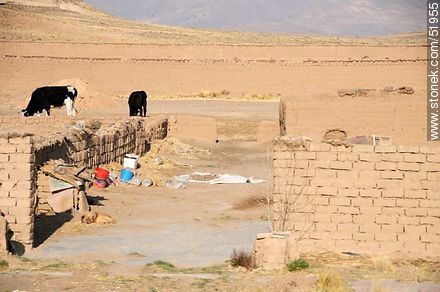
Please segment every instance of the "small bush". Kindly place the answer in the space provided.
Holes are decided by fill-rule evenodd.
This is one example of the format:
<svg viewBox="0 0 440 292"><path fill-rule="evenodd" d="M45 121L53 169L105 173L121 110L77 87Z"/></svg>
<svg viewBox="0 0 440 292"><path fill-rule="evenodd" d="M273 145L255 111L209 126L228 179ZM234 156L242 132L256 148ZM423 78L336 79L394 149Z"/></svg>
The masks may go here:
<svg viewBox="0 0 440 292"><path fill-rule="evenodd" d="M68 263L63 262L61 261L57 261L57 262L46 265L41 268L41 269L46 270L57 270L66 269L72 266Z"/></svg>
<svg viewBox="0 0 440 292"><path fill-rule="evenodd" d="M244 267L249 270L253 268L255 268L255 260L253 254L249 252L242 250L238 251L234 249L231 255L231 265L234 267L240 267L238 266Z"/></svg>
<svg viewBox="0 0 440 292"><path fill-rule="evenodd" d="M0 269L5 269L9 267L9 263L5 260L0 259Z"/></svg>
<svg viewBox="0 0 440 292"><path fill-rule="evenodd" d="M287 264L287 267L290 272L295 271L301 270L309 268L309 266L308 262L302 259L298 259L293 261L292 261Z"/></svg>
<svg viewBox="0 0 440 292"><path fill-rule="evenodd" d="M223 89L220 93L220 95L229 95L230 93L230 91L224 89L224 91Z"/></svg>
<svg viewBox="0 0 440 292"><path fill-rule="evenodd" d="M160 268L166 271L174 271L176 269L174 265L168 262L160 260L157 260L152 263L147 264L146 266L155 266Z"/></svg>

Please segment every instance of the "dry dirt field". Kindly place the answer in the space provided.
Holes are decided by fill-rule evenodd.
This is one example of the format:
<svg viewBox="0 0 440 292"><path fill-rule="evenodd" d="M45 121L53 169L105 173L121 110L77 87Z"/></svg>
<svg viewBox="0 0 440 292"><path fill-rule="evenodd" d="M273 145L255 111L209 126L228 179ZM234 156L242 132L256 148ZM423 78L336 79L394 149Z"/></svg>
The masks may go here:
<svg viewBox="0 0 440 292"><path fill-rule="evenodd" d="M149 115L182 114L215 117L227 125L242 124L240 131L252 131L256 121L277 121L280 97L293 103L292 113L296 133L320 140L326 128L347 127L349 134L373 134L388 135L399 144L425 144L426 49L423 33L366 39L310 36L296 36L218 32L143 24L117 19L86 6L80 1L66 1L56 7L51 0L38 1L11 1L0 7L0 129L32 132L40 138L62 130L76 120L105 119L121 119L128 115L127 97L132 90L146 90L149 95ZM229 141L228 137L236 137L235 127L223 129L225 139L216 145L196 145L209 150L188 158L182 153L170 157L194 168L177 168L167 176L197 171L236 173L268 180L264 184L236 186L189 185L183 190L171 190L163 187L143 188L120 186L91 193L102 203L96 208L114 216L118 223L109 227L81 225L77 216L69 218L69 222L52 230L39 230L39 245L23 258L9 257L0 262L0 291L37 291L84 290L201 291L308 291L329 283L345 291L352 287L360 291L439 291L440 272L436 263L417 261L405 262L327 254L305 256L312 267L304 272L246 270L231 267L226 261L234 248L251 249L255 233L270 231L265 204L271 173L268 145L260 145L253 141ZM43 85L70 83L79 89L78 116L74 119L65 117L64 109L54 110L52 117L23 119L20 114L34 89ZM339 97L338 90L376 89L365 97ZM385 94L380 91L389 86L414 88L414 95ZM164 263L147 264L157 260L169 262L176 267Z"/></svg>

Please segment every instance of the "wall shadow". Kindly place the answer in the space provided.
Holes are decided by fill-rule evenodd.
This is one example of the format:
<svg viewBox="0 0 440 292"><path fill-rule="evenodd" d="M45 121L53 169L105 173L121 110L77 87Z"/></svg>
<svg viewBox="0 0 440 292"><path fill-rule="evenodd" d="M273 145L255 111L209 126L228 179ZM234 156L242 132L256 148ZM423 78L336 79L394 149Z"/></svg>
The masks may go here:
<svg viewBox="0 0 440 292"><path fill-rule="evenodd" d="M63 213L59 213L54 215L43 215L45 214L36 215L34 219L34 238L33 247L37 247L43 243L53 234L61 227L67 222L68 222L74 217L68 211Z"/></svg>

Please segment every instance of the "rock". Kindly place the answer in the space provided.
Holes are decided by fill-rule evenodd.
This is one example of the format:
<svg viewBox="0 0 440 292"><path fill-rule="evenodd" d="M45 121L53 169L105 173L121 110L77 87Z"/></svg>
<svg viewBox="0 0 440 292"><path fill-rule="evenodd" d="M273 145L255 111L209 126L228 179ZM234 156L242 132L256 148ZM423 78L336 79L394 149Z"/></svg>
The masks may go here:
<svg viewBox="0 0 440 292"><path fill-rule="evenodd" d="M347 135L345 131L338 129L331 129L333 130L328 130L324 136L323 141L323 143L327 143L332 145L334 146L338 146L345 145L347 137Z"/></svg>
<svg viewBox="0 0 440 292"><path fill-rule="evenodd" d="M367 96L370 91L374 91L371 89L356 89L355 92L355 96Z"/></svg>
<svg viewBox="0 0 440 292"><path fill-rule="evenodd" d="M402 94L410 95L414 94L415 91L414 90L412 87L401 87L395 91L397 91L397 93Z"/></svg>
<svg viewBox="0 0 440 292"><path fill-rule="evenodd" d="M346 96L351 97L368 96L370 92L375 91L374 89L353 89L347 90L343 89L338 91L338 95L341 97L345 97Z"/></svg>
<svg viewBox="0 0 440 292"><path fill-rule="evenodd" d="M394 91L394 88L391 86L386 86L383 90L383 92L390 93Z"/></svg>
<svg viewBox="0 0 440 292"><path fill-rule="evenodd" d="M145 178L147 179L142 180L142 186L147 187L149 187L153 185L153 180L149 178Z"/></svg>
<svg viewBox="0 0 440 292"><path fill-rule="evenodd" d="M349 96L350 97L354 97L355 95L355 90L339 90L338 93L339 97Z"/></svg>
<svg viewBox="0 0 440 292"><path fill-rule="evenodd" d="M185 184L180 182L172 181L168 181L165 185L167 188L172 189L183 189L185 188Z"/></svg>
<svg viewBox="0 0 440 292"><path fill-rule="evenodd" d="M142 184L142 180L138 177L135 177L131 179L128 183L132 185L139 186Z"/></svg>
<svg viewBox="0 0 440 292"><path fill-rule="evenodd" d="M154 159L154 163L159 166L159 165L163 165L164 163L163 159L159 157L157 157Z"/></svg>

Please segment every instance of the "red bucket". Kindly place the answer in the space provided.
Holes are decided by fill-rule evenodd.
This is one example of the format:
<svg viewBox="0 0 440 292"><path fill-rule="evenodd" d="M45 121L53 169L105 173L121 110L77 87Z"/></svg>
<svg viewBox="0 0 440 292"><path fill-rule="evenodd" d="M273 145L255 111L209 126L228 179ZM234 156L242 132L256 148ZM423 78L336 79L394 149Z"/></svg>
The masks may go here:
<svg viewBox="0 0 440 292"><path fill-rule="evenodd" d="M107 170L102 168L96 168L95 171L95 178L96 178L100 180L107 180L109 177L109 173L111 173Z"/></svg>
<svg viewBox="0 0 440 292"><path fill-rule="evenodd" d="M93 186L94 186L99 189L103 189L109 186L108 182L105 180L96 180L93 182Z"/></svg>

